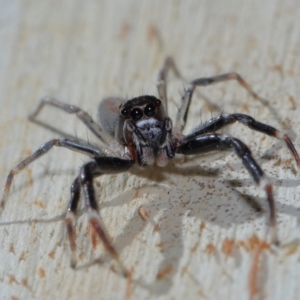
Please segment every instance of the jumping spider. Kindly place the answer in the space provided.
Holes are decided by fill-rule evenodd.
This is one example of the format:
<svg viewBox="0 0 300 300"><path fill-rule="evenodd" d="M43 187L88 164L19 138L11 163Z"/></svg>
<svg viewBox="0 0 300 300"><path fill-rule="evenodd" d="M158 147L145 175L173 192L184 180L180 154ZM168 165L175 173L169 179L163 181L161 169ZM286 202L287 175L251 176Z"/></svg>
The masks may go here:
<svg viewBox="0 0 300 300"><path fill-rule="evenodd" d="M99 110L99 124L94 122L90 115L78 107L62 103L52 98L43 98L37 108L31 116L33 120L45 105L51 105L71 114L74 113L99 139L97 146L70 138L58 138L48 141L30 156L13 168L8 175L1 204L1 208L3 209L14 176L31 163L49 151L53 146L64 147L90 156L91 160L82 166L78 175L73 182L71 188L71 195L66 215L66 224L71 251L71 266L76 267L76 254L74 222L81 191L83 191L86 207L89 217L89 221L110 254L118 263L124 275L128 274L118 255L101 226L99 220L98 206L93 185L94 178L104 174L118 173L127 171L136 164L144 167L155 164L163 168L177 153L185 155L192 155L232 149L240 159L258 186L265 190L270 210L270 220L272 232L272 241L277 244L276 223L276 210L272 190L272 186L261 168L252 156L248 147L240 140L230 136L217 133L220 129L237 121L251 129L255 130L284 141L295 159L299 168L300 158L293 144L287 135L270 126L255 120L250 116L238 113L230 114L222 114L195 128L190 134L184 136L182 132L185 126L192 97L195 88L229 80L235 80L255 98L266 105L267 101L257 95L238 73L229 73L212 77L195 79L188 84L184 91L174 127L171 120L168 116L166 86L167 73L172 70L177 77L181 77L172 58L167 58L162 69L159 73L157 86L159 97L144 95L126 101L118 98L107 98L100 103Z"/></svg>

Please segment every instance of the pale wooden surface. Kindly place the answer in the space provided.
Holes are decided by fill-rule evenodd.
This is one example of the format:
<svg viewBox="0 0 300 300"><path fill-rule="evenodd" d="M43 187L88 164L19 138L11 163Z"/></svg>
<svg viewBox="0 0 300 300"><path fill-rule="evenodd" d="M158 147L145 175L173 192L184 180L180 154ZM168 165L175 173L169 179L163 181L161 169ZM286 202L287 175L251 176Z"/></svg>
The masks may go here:
<svg viewBox="0 0 300 300"><path fill-rule="evenodd" d="M268 212L264 193L257 188L234 154L221 154L171 162L164 172L157 168L114 176L104 176L97 181L100 187L98 191L103 220L125 265L132 270L132 283L111 270L115 264L103 250L101 243L93 250L84 214L79 217L77 240L80 266L100 257L106 262L101 265L94 265L75 271L69 267L70 257L63 219L69 196L69 187L85 157L64 149L55 149L16 177L6 206L0 220L0 299L294 299L299 299L300 266L299 261L299 180L290 154L283 144L236 124L226 131L242 139L251 146L254 155L266 171L275 187L280 239L284 245L276 254L267 249L269 238L266 223ZM201 90L219 109L215 109L199 97L195 97L187 131L200 122L221 111L249 113L260 120L285 130L291 135L299 149L300 50L299 1L238 1L73 1L1 1L0 20L0 121L1 137L0 148L1 166L0 173L2 186L10 169L44 142L58 135L28 121L27 116L35 107L42 96L52 95L68 103L79 105L96 117L96 108L101 98L109 95L130 97L145 93L156 94L156 77L166 55L173 55L184 76L189 79L237 70L264 97L270 99L270 108L264 107L250 97L235 83L222 84ZM76 118L47 107L39 117L49 124L79 137L92 139L92 135ZM171 80L170 97L171 116L175 112L183 85L178 80ZM244 195L256 197L266 212L258 213L246 203ZM138 214L140 205L149 215L149 219L144 222Z"/></svg>

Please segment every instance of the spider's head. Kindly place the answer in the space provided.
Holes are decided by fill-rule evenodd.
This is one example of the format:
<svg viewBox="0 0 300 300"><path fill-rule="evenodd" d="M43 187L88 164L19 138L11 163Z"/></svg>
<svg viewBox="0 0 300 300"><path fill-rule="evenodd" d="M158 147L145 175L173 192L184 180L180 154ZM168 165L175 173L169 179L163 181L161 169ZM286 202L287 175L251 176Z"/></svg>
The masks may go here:
<svg viewBox="0 0 300 300"><path fill-rule="evenodd" d="M121 105L120 106L120 112L121 116L125 118L126 120L130 119L132 121L136 124L139 122L144 120L155 119L158 121L162 121L165 116L165 112L160 100L153 96L144 95L146 96L140 96L132 99Z"/></svg>
<svg viewBox="0 0 300 300"><path fill-rule="evenodd" d="M171 120L167 117L163 106L160 100L153 96L146 96L137 97L130 100L120 106L120 119L124 119L123 126L123 137L126 144L133 147L134 149L140 165L152 165L155 161L159 165L165 165L167 160L165 147L169 142L169 135L172 129L172 125Z"/></svg>

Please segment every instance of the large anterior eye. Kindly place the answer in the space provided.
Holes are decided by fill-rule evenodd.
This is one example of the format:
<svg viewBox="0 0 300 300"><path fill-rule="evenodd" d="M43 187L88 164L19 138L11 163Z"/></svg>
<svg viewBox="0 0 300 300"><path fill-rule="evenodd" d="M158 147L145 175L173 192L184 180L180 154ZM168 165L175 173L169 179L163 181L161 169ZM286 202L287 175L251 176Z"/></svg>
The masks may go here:
<svg viewBox="0 0 300 300"><path fill-rule="evenodd" d="M121 115L125 117L128 116L128 112L129 114L128 109L125 108L121 110Z"/></svg>
<svg viewBox="0 0 300 300"><path fill-rule="evenodd" d="M137 121L141 119L143 117L143 113L141 109L137 108L135 108L131 111L130 115L133 121Z"/></svg>
<svg viewBox="0 0 300 300"><path fill-rule="evenodd" d="M153 117L155 114L155 106L153 104L149 104L144 108L144 112L145 116L149 117Z"/></svg>

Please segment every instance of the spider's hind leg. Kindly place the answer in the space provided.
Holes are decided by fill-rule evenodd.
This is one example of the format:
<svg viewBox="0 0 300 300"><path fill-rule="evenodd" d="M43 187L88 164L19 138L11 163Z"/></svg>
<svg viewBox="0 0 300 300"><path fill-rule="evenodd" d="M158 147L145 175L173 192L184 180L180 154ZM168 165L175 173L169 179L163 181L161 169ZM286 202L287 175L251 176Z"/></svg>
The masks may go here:
<svg viewBox="0 0 300 300"><path fill-rule="evenodd" d="M235 72L231 72L233 73L228 73L220 75L210 77L200 78L194 80L190 82L186 88L182 97L181 105L178 111L176 118L176 124L175 126L177 131L182 132L186 124L189 108L194 91L196 87L201 86L207 86L213 84L230 80L235 80L255 99L259 101L264 105L268 105L268 100L265 99L259 96L252 88L243 78L242 76Z"/></svg>

